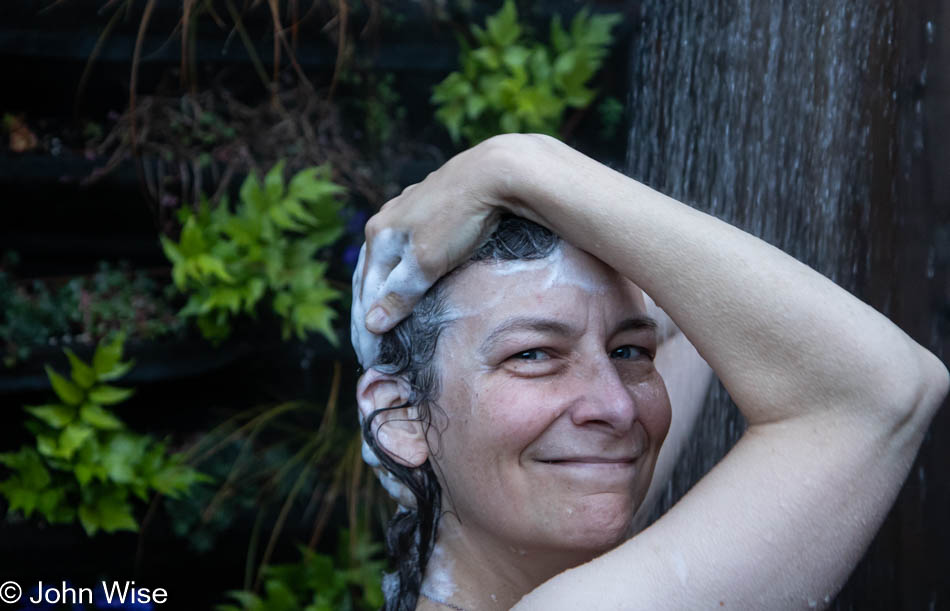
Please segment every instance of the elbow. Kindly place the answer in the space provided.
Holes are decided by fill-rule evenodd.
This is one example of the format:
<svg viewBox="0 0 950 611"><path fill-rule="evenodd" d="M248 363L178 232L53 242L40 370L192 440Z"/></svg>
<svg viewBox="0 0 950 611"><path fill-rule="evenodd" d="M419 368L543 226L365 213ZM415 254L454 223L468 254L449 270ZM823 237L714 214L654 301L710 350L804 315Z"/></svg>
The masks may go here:
<svg viewBox="0 0 950 611"><path fill-rule="evenodd" d="M944 363L932 352L922 349L921 361L924 381L920 399L917 408L926 411L932 417L943 403L950 390L950 373Z"/></svg>
<svg viewBox="0 0 950 611"><path fill-rule="evenodd" d="M916 373L909 382L905 380L903 386L904 392L900 393L902 399L892 403L896 409L901 428L908 429L913 433L922 434L928 428L931 421L943 403L950 389L950 373L945 365L936 355L922 347L916 345L917 359Z"/></svg>

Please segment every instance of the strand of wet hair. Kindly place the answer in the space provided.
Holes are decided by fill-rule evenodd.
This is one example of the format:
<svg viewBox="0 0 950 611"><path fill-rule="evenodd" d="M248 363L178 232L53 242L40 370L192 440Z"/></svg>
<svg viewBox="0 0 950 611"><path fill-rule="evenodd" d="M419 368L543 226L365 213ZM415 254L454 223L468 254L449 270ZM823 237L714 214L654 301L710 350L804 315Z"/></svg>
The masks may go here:
<svg viewBox="0 0 950 611"><path fill-rule="evenodd" d="M428 460L419 467L409 468L394 461L377 443L371 424L376 416L386 411L411 407L411 402L402 405L375 410L363 423L363 436L370 448L379 459L382 465L412 492L416 500L416 507L397 512L391 519L387 527L386 540L387 553L396 567L397 588L393 597L386 587L384 611L414 611L418 601L425 569L433 551L441 510L441 490L431 464Z"/></svg>

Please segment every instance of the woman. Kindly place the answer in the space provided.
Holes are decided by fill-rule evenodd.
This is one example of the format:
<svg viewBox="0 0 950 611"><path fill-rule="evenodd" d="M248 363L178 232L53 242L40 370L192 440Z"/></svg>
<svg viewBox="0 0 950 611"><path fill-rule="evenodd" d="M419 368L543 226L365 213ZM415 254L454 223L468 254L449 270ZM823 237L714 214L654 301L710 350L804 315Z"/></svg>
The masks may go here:
<svg viewBox="0 0 950 611"><path fill-rule="evenodd" d="M512 134L493 138L461 154L384 206L366 226L367 244L354 285L354 347L367 370L356 389L366 438L405 510L395 516L388 539L400 571L389 580L387 607L405 609L684 609L718 607L761 609L818 608L830 601L857 562L897 494L926 430L948 389L948 374L941 362L877 313L817 273L747 233L663 196L546 136ZM736 447L670 511L646 530L625 540L647 490L670 419L669 401L653 361L658 336L639 289L653 297L711 365L749 423ZM494 231L503 215L513 215L551 231L540 233L506 217L499 230L516 232L511 240Z"/></svg>

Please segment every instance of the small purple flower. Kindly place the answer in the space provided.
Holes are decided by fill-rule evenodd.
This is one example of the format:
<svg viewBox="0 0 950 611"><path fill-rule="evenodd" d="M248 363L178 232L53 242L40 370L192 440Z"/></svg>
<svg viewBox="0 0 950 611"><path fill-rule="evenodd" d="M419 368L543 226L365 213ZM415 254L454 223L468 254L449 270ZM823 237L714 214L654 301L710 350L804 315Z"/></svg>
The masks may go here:
<svg viewBox="0 0 950 611"><path fill-rule="evenodd" d="M361 235L363 232L365 224L368 219L368 214L364 211L360 210L351 211L349 218L346 223L345 229L348 234L353 235Z"/></svg>
<svg viewBox="0 0 950 611"><path fill-rule="evenodd" d="M66 602L55 603L45 602L49 598L41 593L39 582L30 592L28 595L21 598L21 602L24 606L19 607L21 611L51 611L64 608L64 604L70 604ZM51 586L47 584L43 591L50 589L65 588L72 588L72 583L67 580ZM74 611L84 611L85 607L81 604L75 603L68 607ZM38 598L43 598L44 602L33 603L32 600Z"/></svg>
<svg viewBox="0 0 950 611"><path fill-rule="evenodd" d="M152 602L145 603L128 601L123 603L115 599L110 603L104 599L102 600L97 600L94 606L98 609L112 609L133 610L150 611L154 608Z"/></svg>
<svg viewBox="0 0 950 611"><path fill-rule="evenodd" d="M358 261L360 246L352 245L345 248L342 257L343 262L349 269L354 269Z"/></svg>

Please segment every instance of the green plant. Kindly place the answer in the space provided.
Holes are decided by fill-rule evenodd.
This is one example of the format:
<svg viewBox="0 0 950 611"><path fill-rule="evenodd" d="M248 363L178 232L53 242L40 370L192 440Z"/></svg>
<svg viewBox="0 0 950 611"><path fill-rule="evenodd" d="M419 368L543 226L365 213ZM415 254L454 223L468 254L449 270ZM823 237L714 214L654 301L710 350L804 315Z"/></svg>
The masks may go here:
<svg viewBox="0 0 950 611"><path fill-rule="evenodd" d="M396 77L393 73L377 73L369 63L342 71L339 79L341 86L338 103L345 114L343 119L350 125L358 126L360 133L354 140L362 140L366 143L363 148L368 152L378 149L390 142L399 127L405 120L407 112L395 87Z"/></svg>
<svg viewBox="0 0 950 611"><path fill-rule="evenodd" d="M179 219L183 225L179 242L162 236L162 246L173 266L172 277L179 290L191 294L180 315L194 316L204 337L218 342L230 334L231 317L243 312L254 316L258 304L265 296L270 298L272 308L283 320L283 336L285 340L293 332L302 339L307 331L318 331L334 344L338 341L331 324L336 315L329 303L342 295L325 278L326 263L313 258L318 250L333 243L344 230L339 214L341 205L335 196L345 190L331 181L329 166L313 167L297 173L285 187L283 176L283 162L279 162L267 173L262 184L254 174L249 175L240 189L240 201L234 212L230 210L226 199L214 208L203 197L196 213L187 207L180 210Z"/></svg>
<svg viewBox="0 0 950 611"><path fill-rule="evenodd" d="M600 135L603 140L607 141L613 138L621 124L623 120L624 110L624 105L615 97L609 96L604 98L598 106L602 127Z"/></svg>
<svg viewBox="0 0 950 611"><path fill-rule="evenodd" d="M6 367L12 367L29 357L35 347L45 344L50 338L65 336L81 321L78 295L72 286L64 287L57 291L51 291L41 282L33 282L30 291L24 286L19 286L9 274L0 270L0 340L3 344L3 362Z"/></svg>
<svg viewBox="0 0 950 611"><path fill-rule="evenodd" d="M41 346L72 342L91 345L117 331L123 331L130 337L150 340L181 331L185 322L175 316L168 284L163 286L141 270L133 272L126 263L114 266L102 261L94 275L71 278L64 283L33 281L29 283L17 280L7 272L0 269L0 339L5 366L11 367L28 358L34 349ZM17 257L9 252L4 258L11 262L4 267L13 267Z"/></svg>
<svg viewBox="0 0 950 611"><path fill-rule="evenodd" d="M454 142L458 143L463 138L471 145L498 133L530 131L556 135L567 107L587 107L597 94L586 85L600 68L612 39L611 29L621 18L616 14L591 15L584 8L572 20L569 31L564 30L558 15L551 19L549 46L529 39L519 23L513 0L507 0L501 10L488 18L484 29L473 24L472 33L479 46L473 49L464 40L460 40L460 57L461 71L453 72L434 88L432 101L440 106L435 115L447 128Z"/></svg>
<svg viewBox="0 0 950 611"><path fill-rule="evenodd" d="M263 597L248 591L233 591L228 594L241 605L219 605L217 611L308 611L375 610L383 605L381 578L385 563L380 557L382 545L370 541L366 529L360 529L352 540L347 529L342 529L336 558L304 548L300 550L303 557L299 563L273 566L264 568Z"/></svg>
<svg viewBox="0 0 950 611"><path fill-rule="evenodd" d="M8 501L8 514L19 511L28 519L35 511L51 523L70 523L78 519L89 536L99 531L136 530L138 526L133 514L132 495L146 501L151 491L174 497L187 492L192 485L208 478L181 463L180 456L167 454L166 445L147 436L133 432L107 407L123 402L133 394L133 390L107 384L127 373L134 363L121 361L124 337L120 333L111 341L97 346L91 364L82 361L70 349L65 351L72 367L69 379L47 366L47 375L60 402L24 408L34 417L25 424L35 437L35 446L23 445L19 451L0 454L0 461L14 473L0 484L0 492Z"/></svg>
<svg viewBox="0 0 950 611"><path fill-rule="evenodd" d="M326 404L322 407L308 402L293 401L272 405L261 405L231 416L203 436L187 451L185 461L218 477L219 486L202 488L187 498L165 502L175 532L199 548L213 545L215 539L229 529L233 520L248 513L256 514L248 543L243 588L260 592L266 571L288 529L298 534L303 527L311 532L306 547L314 550L341 504L345 506L349 527L356 533L376 516L381 524L390 509L376 479L369 476L361 455L362 439L355 419L340 422L338 415L343 367L335 361Z"/></svg>

